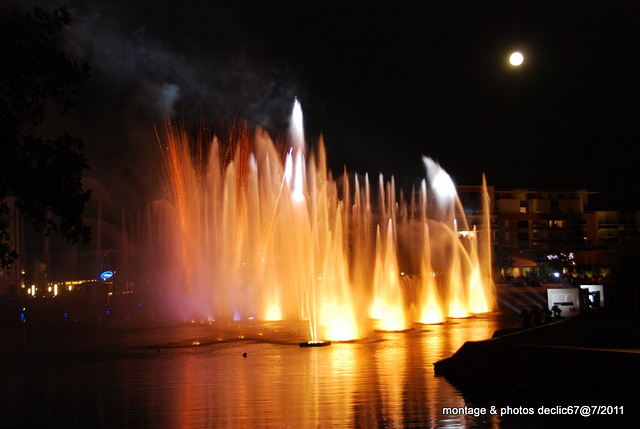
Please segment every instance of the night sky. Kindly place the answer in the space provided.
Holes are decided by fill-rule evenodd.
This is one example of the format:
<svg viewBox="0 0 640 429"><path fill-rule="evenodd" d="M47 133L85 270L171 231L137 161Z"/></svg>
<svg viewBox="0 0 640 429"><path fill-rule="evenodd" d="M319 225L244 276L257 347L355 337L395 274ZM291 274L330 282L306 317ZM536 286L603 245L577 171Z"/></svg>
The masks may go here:
<svg viewBox="0 0 640 429"><path fill-rule="evenodd" d="M344 166L359 173L394 175L398 184L408 187L424 175L422 154L436 159L459 185L481 184L483 172L494 187L583 188L599 192L594 208L640 208L640 175L637 170L640 30L640 4L636 1L508 1L379 2L375 1L139 1L119 0L44 2L10 0L9 7L41 6L49 8L65 3L74 21L65 34L65 46L76 58L88 61L94 73L71 116L56 119L48 126L67 128L84 139L92 170L87 175L87 186L94 189L94 198L137 201L158 191L158 149L154 129L168 115L196 124L202 112L218 121L236 117L274 131L284 127L295 96L302 102L308 142L313 145L322 131L331 168L339 174ZM508 55L516 49L525 55L525 63L517 69L508 64Z"/></svg>

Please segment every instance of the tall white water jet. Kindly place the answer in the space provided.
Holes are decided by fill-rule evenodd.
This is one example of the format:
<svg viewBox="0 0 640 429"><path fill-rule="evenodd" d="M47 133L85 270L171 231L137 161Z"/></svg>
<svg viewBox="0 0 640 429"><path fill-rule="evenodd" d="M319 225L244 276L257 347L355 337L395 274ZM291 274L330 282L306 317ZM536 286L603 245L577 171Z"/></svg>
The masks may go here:
<svg viewBox="0 0 640 429"><path fill-rule="evenodd" d="M323 141L319 141L316 150L308 154L304 139L302 111L297 100L294 105L288 141L278 144L285 149L280 152L265 131L258 129L252 134L245 129L235 133L235 140L220 142L215 137L210 145L191 142L185 132L168 125L165 139L159 139L165 160L168 203L154 204L165 209L157 225L172 225L173 230L161 232L169 249L163 252L154 249L154 254L166 254L171 266L165 276L174 288L171 299L184 317L196 320L260 318L264 320L298 319L308 321L309 339L350 340L365 337L370 326L386 330L401 330L410 327L411 322L436 323L447 317L458 317L491 309L490 237L488 220L474 229L469 228L451 178L432 160L425 158L429 189L435 197L427 202L427 182L423 180L418 203L396 199L394 182L379 176L377 193L372 187L367 176L351 176L345 172L340 187L327 169ZM399 264L417 268L417 272L400 274ZM488 197L483 201L488 214Z"/></svg>
<svg viewBox="0 0 640 429"><path fill-rule="evenodd" d="M430 185L435 197L436 206L435 219L441 223L443 233L439 238L444 256L443 263L447 265L444 275L446 279L447 317L464 317L468 315L465 304L464 291L465 284L462 282L463 272L461 265L457 221L455 214L455 206L457 195L455 186L449 175L431 158L423 157Z"/></svg>
<svg viewBox="0 0 640 429"><path fill-rule="evenodd" d="M434 161L427 157L423 158L436 203L435 220L439 221L444 233L438 241L444 245L445 259L448 265L447 272L446 300L448 317L465 317L470 313L482 313L490 310L488 297L484 290L492 289L490 265L481 262L478 250L478 234L475 228L470 229L468 224L454 184L449 175ZM484 211L482 229L484 243L490 243L490 227L488 217L488 208L486 188L486 183L483 182L483 207ZM483 257L490 259L490 248L485 248ZM431 249L435 246L430 242L425 247ZM465 227L459 230L459 222Z"/></svg>

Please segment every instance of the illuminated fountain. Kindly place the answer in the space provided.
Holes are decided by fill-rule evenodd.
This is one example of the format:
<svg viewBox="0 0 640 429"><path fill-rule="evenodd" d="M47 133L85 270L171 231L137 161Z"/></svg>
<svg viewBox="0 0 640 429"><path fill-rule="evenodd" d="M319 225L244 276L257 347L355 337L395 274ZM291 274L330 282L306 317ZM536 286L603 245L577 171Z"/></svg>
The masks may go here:
<svg viewBox="0 0 640 429"><path fill-rule="evenodd" d="M313 153L306 153L300 104L295 102L286 150L281 152L264 130L259 129L252 135L243 129L233 147L223 147L215 137L207 149L191 141L187 134L168 125L166 138L160 138L167 174L167 203L157 203L169 208L162 224L172 228L164 242L169 248L164 257L170 266L168 281L176 285L173 301L185 319L204 320L307 320L311 344L321 344L319 339L346 341L366 337L371 329L394 331L410 329L413 323L440 323L447 317L461 317L489 311L493 306L488 210L488 193L484 192L485 220L472 229L468 225L454 186L447 173L429 158L424 158L428 177L408 200L396 198L394 181L379 177L377 193L372 193L369 178L345 173L340 184L328 172L322 139ZM400 271L404 265L416 267L412 272Z"/></svg>

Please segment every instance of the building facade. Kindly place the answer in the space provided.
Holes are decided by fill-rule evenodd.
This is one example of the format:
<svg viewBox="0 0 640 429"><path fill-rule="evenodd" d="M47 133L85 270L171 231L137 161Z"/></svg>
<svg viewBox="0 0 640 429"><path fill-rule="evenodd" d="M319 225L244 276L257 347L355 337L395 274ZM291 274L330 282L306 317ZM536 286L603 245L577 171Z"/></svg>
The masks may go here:
<svg viewBox="0 0 640 429"><path fill-rule="evenodd" d="M491 196L491 233L494 264L498 267L515 267L511 272L516 276L525 276L529 273L541 273L540 267L555 262L559 265L563 258L565 262L579 266L604 266L611 262L611 249L621 242L640 236L640 211L589 211L589 197L594 193L584 189L545 190L533 189L502 189L489 187L488 191ZM478 204L481 187L461 186L457 190L470 223L477 224L476 219L480 213Z"/></svg>
<svg viewBox="0 0 640 429"><path fill-rule="evenodd" d="M496 232L496 246L506 252L522 254L531 257L542 253L583 250L588 248L592 244L588 235L586 208L589 194L588 190L569 190L553 191L522 189L495 190Z"/></svg>

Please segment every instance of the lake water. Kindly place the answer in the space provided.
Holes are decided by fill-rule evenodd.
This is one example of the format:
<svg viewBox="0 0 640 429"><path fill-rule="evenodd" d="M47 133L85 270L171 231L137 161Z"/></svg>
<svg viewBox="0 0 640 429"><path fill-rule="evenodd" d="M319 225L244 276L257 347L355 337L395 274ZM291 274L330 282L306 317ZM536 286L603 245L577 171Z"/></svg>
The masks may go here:
<svg viewBox="0 0 640 429"><path fill-rule="evenodd" d="M87 428L138 427L168 428L243 427L249 428L364 427L506 427L506 420L494 415L475 416L443 414L443 407L474 406L447 380L434 374L434 362L452 355L465 341L489 338L495 330L519 324L517 316L493 314L465 319L453 319L441 325L417 325L415 330L399 333L376 333L367 339L350 343L335 343L328 347L302 348L297 344L305 339L305 324L269 322L194 324L85 330L79 327L32 332L28 329L5 330L1 358L0 427L70 427Z"/></svg>

